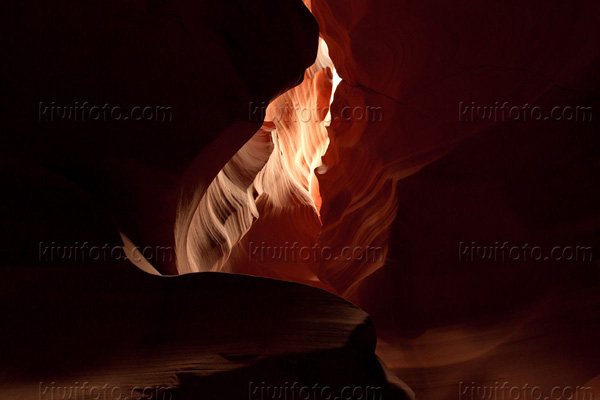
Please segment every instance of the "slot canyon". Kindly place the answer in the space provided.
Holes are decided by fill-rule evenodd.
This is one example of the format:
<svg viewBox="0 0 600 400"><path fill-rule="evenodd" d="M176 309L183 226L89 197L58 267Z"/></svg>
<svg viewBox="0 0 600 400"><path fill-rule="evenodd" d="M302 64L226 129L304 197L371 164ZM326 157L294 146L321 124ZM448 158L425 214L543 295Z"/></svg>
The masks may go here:
<svg viewBox="0 0 600 400"><path fill-rule="evenodd" d="M600 3L591 1L506 1L224 0L220 2L176 0L41 1L34 3L8 1L2 16L2 145L0 355L0 397L8 399L496 399L595 399L600 393L600 128L596 114L600 104Z"/></svg>

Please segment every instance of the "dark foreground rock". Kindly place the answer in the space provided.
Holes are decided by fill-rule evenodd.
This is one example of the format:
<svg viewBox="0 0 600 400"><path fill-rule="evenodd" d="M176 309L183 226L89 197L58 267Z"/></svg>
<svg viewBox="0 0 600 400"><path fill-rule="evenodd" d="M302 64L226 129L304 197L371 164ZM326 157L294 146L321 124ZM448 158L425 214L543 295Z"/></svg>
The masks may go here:
<svg viewBox="0 0 600 400"><path fill-rule="evenodd" d="M2 323L0 390L3 398L41 399L60 398L82 398L84 391L94 389L106 393L103 398L233 399L296 398L310 389L311 398L334 398L342 394L356 396L369 392L382 399L409 399L412 393L386 370L375 355L376 332L367 314L344 300L325 291L297 284L247 276L209 273L193 274L170 278L148 275L124 263L94 268L5 268L0 293L0 316ZM288 390L288 397L273 397L271 390Z"/></svg>

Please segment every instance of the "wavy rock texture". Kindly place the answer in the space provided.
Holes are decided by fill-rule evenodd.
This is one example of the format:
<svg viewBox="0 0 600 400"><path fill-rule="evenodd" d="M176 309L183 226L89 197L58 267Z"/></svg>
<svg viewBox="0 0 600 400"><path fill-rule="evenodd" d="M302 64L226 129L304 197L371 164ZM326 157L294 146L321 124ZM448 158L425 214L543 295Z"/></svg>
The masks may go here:
<svg viewBox="0 0 600 400"><path fill-rule="evenodd" d="M300 81L306 68L314 62L318 43L318 25L301 1L280 2L271 0L208 2L131 0L95 2L44 1L33 4L14 2L7 4L2 16L3 39L1 49L6 61L0 70L3 83L1 115L4 122L2 156L16 181L20 170L37 168L72 183L95 202L108 231L99 237L91 233L77 237L77 241L112 242L119 229L140 247L176 247L173 233L178 203L198 200L194 194L205 189L230 158L260 129L265 114L248 112L254 105L267 103ZM90 107L119 106L124 113L134 107L169 107L171 114L167 121L81 120L55 118L49 122L49 111L43 114L46 106L70 107L76 104ZM12 232L20 230L18 222L6 228L7 250L22 248L35 259L38 241L61 241L69 232L60 232L62 225L85 232L85 216L78 219L69 214L86 215L85 206L61 206L57 199L49 213L64 221L40 232L29 231L29 240L13 240ZM46 185L23 185L11 196L36 208L47 209L42 199L57 197ZM155 262L162 273L176 273L173 256L170 263ZM27 212L14 221L28 221ZM23 257L15 250L15 258Z"/></svg>
<svg viewBox="0 0 600 400"><path fill-rule="evenodd" d="M207 271L219 271L229 257L232 248L249 229L258 215L254 195L258 195L256 180L259 173L265 166L273 150L273 144L271 140L271 132L274 128L273 123L266 123L236 154L222 169L205 192L196 209L180 210L178 217L181 221L176 227L175 233L181 244L178 248L178 269L180 273Z"/></svg>
<svg viewBox="0 0 600 400"><path fill-rule="evenodd" d="M325 125L330 103L333 82L332 63L328 56L326 44L321 40L315 64L306 70L303 82L280 96L266 107L265 126L228 163L212 182L199 203L194 218L177 230L193 232L179 236L178 247L186 249L188 255L178 257L178 272L222 271L271 277L323 286L316 277L316 259L302 260L298 253L301 247L311 247L317 244L321 225L318 217L321 202L315 170L321 166L321 159L327 148L329 140ZM254 259L247 249L255 245L270 249L290 247L290 243L297 243L296 247L283 257ZM265 142L265 131L272 137L273 151L265 151L266 147L253 144ZM189 215L193 210L181 207L180 215Z"/></svg>
<svg viewBox="0 0 600 400"><path fill-rule="evenodd" d="M561 2L523 4L511 1L499 3L453 2L346 2L334 0L314 0L311 6L341 79L332 107L331 143L324 160L329 170L318 179L323 200L321 242L338 250L347 244L390 247L384 262L322 262L318 276L371 314L379 331L378 355L424 399L481 398L481 389L502 385L539 387L543 396L550 396L554 387L596 386L600 348L592 332L598 328L600 215L598 122L552 121L467 121L458 104L538 106L549 113L554 105L599 108L598 44L597 4ZM537 245L550 251L554 245L581 245L596 249L588 263L478 260L466 263L459 261L459 243ZM343 107L381 107L382 119L349 122Z"/></svg>

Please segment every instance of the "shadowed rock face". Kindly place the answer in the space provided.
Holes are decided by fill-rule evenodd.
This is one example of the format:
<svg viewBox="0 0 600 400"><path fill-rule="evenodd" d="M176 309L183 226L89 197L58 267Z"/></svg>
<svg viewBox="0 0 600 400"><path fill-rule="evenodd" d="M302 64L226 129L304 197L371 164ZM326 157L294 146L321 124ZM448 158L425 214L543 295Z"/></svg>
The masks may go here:
<svg viewBox="0 0 600 400"><path fill-rule="evenodd" d="M475 135L487 136L476 143L488 145L463 156L464 163L478 151L480 156L469 165L474 169L490 170L489 179L513 184L505 174L551 174L567 156L556 153L568 143L574 151L599 144L593 133L599 125L588 113L586 123L530 121L511 121L508 110L514 106L539 107L547 117L554 106L591 107L598 102L597 57L600 45L587 39L591 33L597 34L599 28L586 7L565 3L550 7L535 5L522 6L516 2L476 5L469 1L449 4L433 0L420 4L378 2L372 5L359 2L350 8L338 0L312 1L312 10L320 25L322 37L327 41L331 57L342 80L332 106L333 121L329 133L332 142L324 159L329 170L319 178L324 207L322 243L340 247L344 242L344 231L356 229L365 236L355 244L381 246L389 235L390 224L396 214L395 182L409 176L448 153L460 142ZM352 287L365 277L359 263L346 265L324 263L319 276L341 292L350 294ZM504 150L504 158L492 154L494 139ZM546 208L556 209L552 196L548 196ZM576 199L588 206L590 202L581 195ZM580 162L583 169L590 168L589 160ZM579 194L591 184L580 183ZM367 275L384 264L380 263L367 271ZM571 218L578 219L581 213L574 213ZM597 11L597 4L588 6ZM358 179L345 179L350 175Z"/></svg>
<svg viewBox="0 0 600 400"><path fill-rule="evenodd" d="M319 240L337 250L348 244L346 232L354 232L355 245L389 246L385 262L323 262L318 277L371 314L379 331L378 355L415 390L417 397L441 399L482 398L482 391L498 385L538 387L543 396L550 396L552 388L587 386L598 392L600 348L592 332L598 329L600 218L599 127L596 114L600 103L598 41L588 39L600 35L596 16L600 10L595 2L503 3L453 2L353 2L314 0L311 6L341 79L332 108L331 141L324 161L329 171L320 177L323 229ZM504 241L508 247L539 246L547 257L554 246L588 247L585 261L531 260L501 258ZM347 122L342 113L345 106L375 109L382 117L373 121ZM588 116L566 120L545 119L556 105L587 108ZM539 121L509 118L508 107L537 107L545 113ZM490 255L490 248L498 247L496 261ZM520 390L520 398L536 398ZM487 244L487 257L478 256ZM490 107L468 110L471 105Z"/></svg>
<svg viewBox="0 0 600 400"><path fill-rule="evenodd" d="M246 276L212 273L192 274L171 278L152 276L124 264L82 265L79 269L4 267L4 273L11 279L2 281L0 316L3 321L1 392L9 398L39 398L39 387L47 397L53 387L72 387L87 381L90 387L117 387L126 395L136 388L160 388L161 397L175 399L212 398L261 398L260 388L319 386L327 386L337 394L346 386L379 388L381 398L408 399L411 391L391 378L374 355L376 334L367 314L349 303L327 292L297 284Z"/></svg>
<svg viewBox="0 0 600 400"><path fill-rule="evenodd" d="M179 186L185 172L194 186L207 185L227 161L261 126L264 114L251 111L254 105L262 105L302 80L305 69L313 63L317 51L318 25L301 1L265 1L192 2L170 1L43 2L29 5L17 2L7 4L3 17L2 65L3 177L15 189L10 196L30 209L42 207L49 214L61 215L65 232L86 224L87 206L70 204L60 208L61 197L42 183L54 179L56 185L76 185L84 197L90 195L103 210L105 225L114 225L139 246L174 247L173 228L177 203L190 195ZM15 259L36 252L36 241L66 240L59 234L61 223L53 231L29 229L30 241L14 240L6 248L27 246L27 251L16 253ZM96 234L80 235L77 240L113 241L112 228L98 226ZM22 211L5 230L9 238L23 221L34 221ZM32 175L25 182L16 182L24 168ZM7 214L14 213L10 198L2 201ZM175 273L172 264L157 266L161 271ZM139 120L146 106L151 120ZM199 154L206 159L188 169ZM54 203L52 208L44 206L45 198Z"/></svg>

